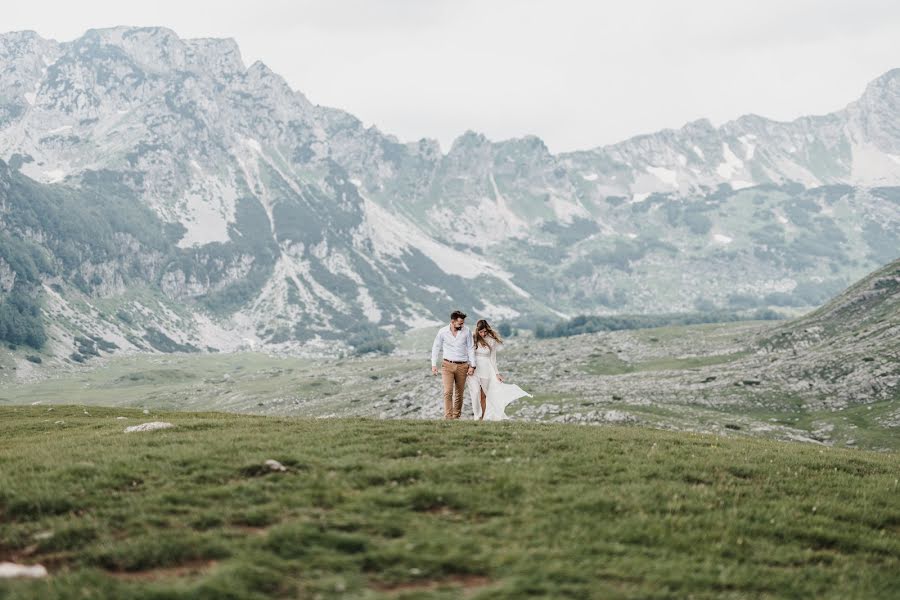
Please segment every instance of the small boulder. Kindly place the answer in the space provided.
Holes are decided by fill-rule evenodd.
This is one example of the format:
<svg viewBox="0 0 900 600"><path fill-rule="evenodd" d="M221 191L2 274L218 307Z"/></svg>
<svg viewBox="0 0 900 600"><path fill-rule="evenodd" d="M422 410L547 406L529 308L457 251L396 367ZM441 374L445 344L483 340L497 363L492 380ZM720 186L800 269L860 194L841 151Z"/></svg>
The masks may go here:
<svg viewBox="0 0 900 600"><path fill-rule="evenodd" d="M164 422L149 422L138 425L126 427L124 431L125 433L136 432L150 431L171 428L175 427L172 423Z"/></svg>
<svg viewBox="0 0 900 600"><path fill-rule="evenodd" d="M0 565L0 579L7 578L25 577L30 578L38 578L47 576L47 571L45 567L41 565L21 565L9 562L2 562Z"/></svg>
<svg viewBox="0 0 900 600"><path fill-rule="evenodd" d="M264 462L264 465L273 471L278 471L282 472L287 471L287 467L286 467L279 462L273 459L269 459Z"/></svg>

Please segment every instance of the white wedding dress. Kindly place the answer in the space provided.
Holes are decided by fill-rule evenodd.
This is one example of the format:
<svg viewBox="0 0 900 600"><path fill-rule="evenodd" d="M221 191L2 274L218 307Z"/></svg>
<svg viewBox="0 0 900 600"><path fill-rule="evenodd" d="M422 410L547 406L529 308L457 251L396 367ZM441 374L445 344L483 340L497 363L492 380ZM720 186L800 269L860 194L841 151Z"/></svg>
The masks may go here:
<svg viewBox="0 0 900 600"><path fill-rule="evenodd" d="M482 346L476 346L475 351L476 367L475 374L468 377L470 394L475 419L481 419L481 390L484 389L486 395L484 420L497 421L510 418L505 414L506 406L513 401L524 396L533 397L516 385L500 382L497 378L498 370L496 356L499 344L489 338L489 349Z"/></svg>

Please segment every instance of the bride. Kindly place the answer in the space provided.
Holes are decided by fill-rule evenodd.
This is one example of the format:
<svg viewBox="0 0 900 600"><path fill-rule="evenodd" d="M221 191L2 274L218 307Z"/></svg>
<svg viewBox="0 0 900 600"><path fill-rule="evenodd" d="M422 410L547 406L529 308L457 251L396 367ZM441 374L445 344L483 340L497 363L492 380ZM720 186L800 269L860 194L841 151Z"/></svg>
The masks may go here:
<svg viewBox="0 0 900 600"><path fill-rule="evenodd" d="M470 394L475 419L484 420L501 420L509 418L505 413L506 406L515 399L525 396L533 396L516 385L504 383L497 366L496 354L498 349L503 342L500 336L494 331L486 320L482 319L477 322L473 335L475 350L476 367L474 375L470 376Z"/></svg>

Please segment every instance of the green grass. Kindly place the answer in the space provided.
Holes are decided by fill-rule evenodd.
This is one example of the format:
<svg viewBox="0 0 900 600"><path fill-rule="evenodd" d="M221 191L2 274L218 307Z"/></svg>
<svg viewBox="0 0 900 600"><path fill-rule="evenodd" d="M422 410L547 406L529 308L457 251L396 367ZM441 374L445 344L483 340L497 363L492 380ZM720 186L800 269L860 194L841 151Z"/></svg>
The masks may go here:
<svg viewBox="0 0 900 600"><path fill-rule="evenodd" d="M584 427L540 424L261 417L216 413L143 413L130 409L70 406L0 407L0 560L45 564L52 574L44 581L0 581L0 599L316 598L889 598L900 588L899 455L624 427ZM171 421L175 429L125 435L124 426L150 420ZM269 457L289 466L286 473L267 472L259 467Z"/></svg>
<svg viewBox="0 0 900 600"><path fill-rule="evenodd" d="M838 411L822 410L806 410L800 400L786 395L769 397L769 404L782 406L780 410L771 409L761 410L742 406L721 408L722 412L729 412L740 418L749 418L784 425L808 432L827 426L833 427L829 433L831 440L838 445L846 445L846 440L853 440L852 446L871 449L888 449L895 452L900 446L900 441L896 431L879 423L877 419L884 417L896 410L896 401L888 400L853 406Z"/></svg>
<svg viewBox="0 0 900 600"><path fill-rule="evenodd" d="M681 370L692 369L728 363L748 355L747 351L722 355L697 356L680 358L674 357L663 357L634 363L630 363L621 359L615 353L591 354L592 360L584 367L587 373L595 375L617 375L640 372L671 370Z"/></svg>
<svg viewBox="0 0 900 600"><path fill-rule="evenodd" d="M425 372L421 365L410 365L409 361L390 357L375 357L349 360L303 359L276 356L255 352L161 355L144 354L116 357L61 375L23 384L0 384L0 405L41 403L48 404L81 404L138 408L281 413L297 410L291 400L301 400L305 416L319 416L348 408L348 397L360 397L371 389L370 373L386 379L416 367ZM337 367L344 376L355 375L363 381L344 386L327 376ZM340 391L343 398L334 403L333 398Z"/></svg>
<svg viewBox="0 0 900 600"><path fill-rule="evenodd" d="M441 325L422 328L411 329L400 334L395 335L393 339L397 349L402 352L414 353L422 358L426 362L430 359L432 343L438 330ZM469 325L474 326L474 323Z"/></svg>

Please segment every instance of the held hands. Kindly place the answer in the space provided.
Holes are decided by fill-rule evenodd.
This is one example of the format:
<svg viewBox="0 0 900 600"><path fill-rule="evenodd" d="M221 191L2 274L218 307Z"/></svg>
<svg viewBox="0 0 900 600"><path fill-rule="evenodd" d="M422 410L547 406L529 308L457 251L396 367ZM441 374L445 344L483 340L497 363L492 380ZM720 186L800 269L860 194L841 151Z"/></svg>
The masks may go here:
<svg viewBox="0 0 900 600"><path fill-rule="evenodd" d="M475 370L475 369L470 366L468 369L467 374L468 375L470 376L474 374Z"/></svg>

